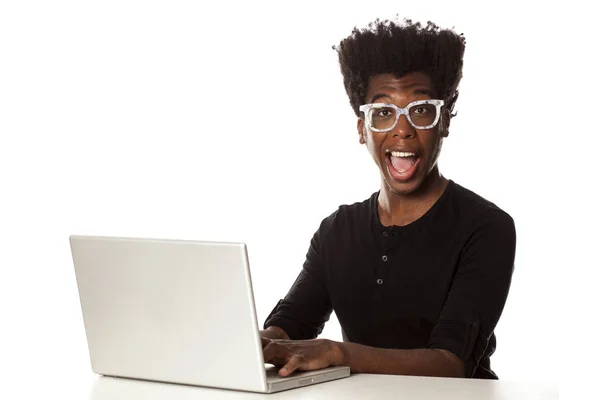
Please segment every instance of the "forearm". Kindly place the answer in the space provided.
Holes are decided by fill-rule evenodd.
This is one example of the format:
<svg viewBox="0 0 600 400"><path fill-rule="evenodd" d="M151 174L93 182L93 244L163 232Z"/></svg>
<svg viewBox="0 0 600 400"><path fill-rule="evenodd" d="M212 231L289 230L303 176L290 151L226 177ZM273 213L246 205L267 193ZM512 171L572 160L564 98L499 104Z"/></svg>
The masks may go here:
<svg viewBox="0 0 600 400"><path fill-rule="evenodd" d="M371 347L353 343L337 343L339 364L349 366L353 373L364 373L383 374L451 377L465 377L463 362L455 355L444 350L432 349L415 349L411 350L383 349Z"/></svg>

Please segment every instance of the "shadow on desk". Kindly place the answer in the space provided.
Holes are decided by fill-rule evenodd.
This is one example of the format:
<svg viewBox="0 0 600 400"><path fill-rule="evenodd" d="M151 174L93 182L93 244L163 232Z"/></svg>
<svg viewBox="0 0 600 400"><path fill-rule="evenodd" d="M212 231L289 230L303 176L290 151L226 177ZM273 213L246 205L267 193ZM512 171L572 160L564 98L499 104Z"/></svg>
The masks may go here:
<svg viewBox="0 0 600 400"><path fill-rule="evenodd" d="M156 382L122 378L106 377L102 376L96 378L93 384L90 397L90 400L138 400L194 400L207 398L216 399L259 399L266 398L273 399L274 397L270 395L208 388L186 385Z"/></svg>
<svg viewBox="0 0 600 400"><path fill-rule="evenodd" d="M494 400L535 399L554 400L559 398L558 386L552 384L466 379L436 378L359 374L343 379L272 394L263 394L215 389L192 386L107 377L97 377L93 384L89 400L184 400L213 399L217 400L256 399L304 399L308 400L331 399L391 399L398 400L407 399L432 400L436 399L453 400Z"/></svg>

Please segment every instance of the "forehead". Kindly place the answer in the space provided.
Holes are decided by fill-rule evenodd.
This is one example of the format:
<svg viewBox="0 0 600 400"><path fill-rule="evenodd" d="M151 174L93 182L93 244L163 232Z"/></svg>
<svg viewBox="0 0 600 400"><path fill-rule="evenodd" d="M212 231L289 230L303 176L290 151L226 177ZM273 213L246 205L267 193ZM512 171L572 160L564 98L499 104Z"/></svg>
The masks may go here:
<svg viewBox="0 0 600 400"><path fill-rule="evenodd" d="M433 86L431 78L427 74L420 72L411 72L400 77L390 74L379 74L371 77L367 86L366 101L369 102L374 96L386 95L390 97L412 97L414 93L427 94L431 97L435 97L435 90Z"/></svg>

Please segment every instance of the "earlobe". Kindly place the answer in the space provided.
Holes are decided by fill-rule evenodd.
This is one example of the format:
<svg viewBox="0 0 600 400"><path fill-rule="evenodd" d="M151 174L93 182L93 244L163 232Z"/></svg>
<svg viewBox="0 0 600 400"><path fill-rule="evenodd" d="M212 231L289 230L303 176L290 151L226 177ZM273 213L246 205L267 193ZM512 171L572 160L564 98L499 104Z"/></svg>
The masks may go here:
<svg viewBox="0 0 600 400"><path fill-rule="evenodd" d="M357 129L359 136L359 140L360 144L365 144L364 131L364 122L362 118L358 118L357 123Z"/></svg>

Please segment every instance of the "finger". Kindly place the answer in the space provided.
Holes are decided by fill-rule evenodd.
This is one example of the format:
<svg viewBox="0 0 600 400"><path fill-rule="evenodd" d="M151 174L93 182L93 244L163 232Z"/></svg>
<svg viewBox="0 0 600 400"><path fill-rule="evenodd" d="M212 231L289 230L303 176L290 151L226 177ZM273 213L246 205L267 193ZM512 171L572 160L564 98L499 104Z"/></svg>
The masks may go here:
<svg viewBox="0 0 600 400"><path fill-rule="evenodd" d="M268 338L262 337L261 338L262 348L264 349L266 346L272 342L272 340Z"/></svg>
<svg viewBox="0 0 600 400"><path fill-rule="evenodd" d="M279 371L280 376L284 376L282 377L288 376L298 369L299 369L303 366L304 362L304 357L301 356L296 354L296 355L291 356L288 361Z"/></svg>
<svg viewBox="0 0 600 400"><path fill-rule="evenodd" d="M290 357L291 355L288 349L284 346L282 346L274 342L272 342L263 349L263 358L265 363L271 363L275 365L284 365Z"/></svg>

